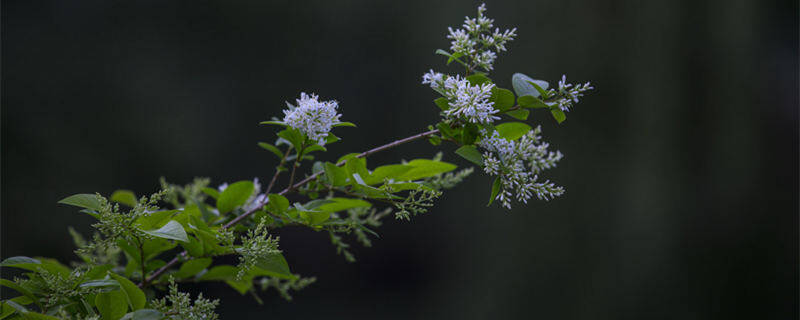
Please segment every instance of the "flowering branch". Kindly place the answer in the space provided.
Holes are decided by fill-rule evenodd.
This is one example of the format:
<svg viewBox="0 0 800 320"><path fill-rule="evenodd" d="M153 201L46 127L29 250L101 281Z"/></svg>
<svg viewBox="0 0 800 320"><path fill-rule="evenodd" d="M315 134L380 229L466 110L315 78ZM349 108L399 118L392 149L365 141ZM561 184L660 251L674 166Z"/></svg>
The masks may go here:
<svg viewBox="0 0 800 320"><path fill-rule="evenodd" d="M163 190L151 196L138 198L131 191L119 190L107 198L98 194L79 194L64 198L60 203L75 206L98 220L93 226L99 231L90 242L73 232L79 255L83 261L70 268L53 260L13 257L0 262L0 266L26 269L25 278L0 283L24 295L2 301L0 319L16 313L26 318L113 319L218 319L214 309L219 302L178 292L177 282L223 281L242 295L249 293L260 303L256 290L275 289L283 298L290 299L289 291L301 289L315 281L292 272L274 232L285 226L301 226L328 233L332 246L349 262L356 261L345 234L367 247L383 219L393 213L396 218L405 220L428 211L443 192L461 182L474 171L472 167L457 171L458 165L442 161L442 152L430 159L418 159L368 168L367 156L424 138L435 146L447 141L457 145L456 154L481 168L484 173L494 177L488 205L497 200L503 208L510 209L513 201L525 203L532 198L550 200L564 194L564 188L543 177L546 170L554 168L564 155L542 139L541 127L527 124L530 112L548 111L559 124L588 91L593 89L590 83L570 84L563 75L556 86L517 72L511 78L511 91L489 77L498 56L517 35L516 28L501 30L485 14L485 5L479 6L477 18L466 18L461 28L448 28L451 52L439 49L436 53L447 57L446 65L456 62L464 67L463 74L448 74L429 70L421 80L439 96L433 101L441 117L425 131L358 153L345 155L332 162L314 160L315 154L327 151L326 147L341 140L331 131L338 127L356 127L353 123L342 121L338 102L304 92L283 111L283 116L260 124L280 126L273 143L259 142L259 146L278 157L276 169L263 193L258 179L211 187L208 179L197 178L185 187L162 182ZM279 192L272 192L283 171L288 171L287 186ZM227 265L218 257L237 254L239 265ZM312 171L299 181L299 168L307 163ZM152 299L169 282L169 290L162 299ZM172 256L166 263L158 258Z"/></svg>

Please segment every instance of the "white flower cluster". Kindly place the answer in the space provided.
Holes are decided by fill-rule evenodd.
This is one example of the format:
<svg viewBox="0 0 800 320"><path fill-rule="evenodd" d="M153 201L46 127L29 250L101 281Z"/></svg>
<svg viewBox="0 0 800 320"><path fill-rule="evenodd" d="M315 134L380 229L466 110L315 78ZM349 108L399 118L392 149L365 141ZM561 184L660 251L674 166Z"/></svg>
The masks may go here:
<svg viewBox="0 0 800 320"><path fill-rule="evenodd" d="M440 73L431 70L423 76L422 84L429 84L431 88L442 94L448 101L450 108L444 111L445 116L450 119L463 119L472 123L490 123L500 118L494 115L499 111L494 108L494 102L489 101L495 84L487 83L479 85L471 85L469 81L459 75L453 76L444 75Z"/></svg>
<svg viewBox="0 0 800 320"><path fill-rule="evenodd" d="M548 200L563 194L564 189L548 181L538 182L538 173L543 170L553 168L563 156L559 151L552 152L548 150L549 144L541 140L541 127L536 127L518 140L514 141L503 139L495 130L491 136L483 131L484 138L478 145L485 150L483 155L484 161L484 170L487 174L500 176L502 187L495 199L510 210L512 198L524 203L534 195L541 200Z"/></svg>
<svg viewBox="0 0 800 320"><path fill-rule="evenodd" d="M285 116L283 120L287 125L300 131L306 135L309 139L314 140L320 145L324 145L327 136L333 125L339 123L339 119L342 114L337 113L338 104L335 100L325 101L318 101L318 96L313 93L309 95L303 92L297 102L297 106L289 106L289 110L283 110Z"/></svg>
<svg viewBox="0 0 800 320"><path fill-rule="evenodd" d="M579 84L578 85L566 83L566 75L562 75L562 79L558 83L559 85L557 90L551 88L548 92L550 96L555 96L559 97L557 100L551 103L557 106L563 111L568 112L570 107L572 107L575 103L579 102L579 97L583 97L583 92L594 89L589 82L584 83L583 85Z"/></svg>
<svg viewBox="0 0 800 320"><path fill-rule="evenodd" d="M485 3L478 7L478 18L472 18L466 17L461 29L455 29L448 27L449 33L446 38L451 39L451 50L453 54L458 54L471 58L470 67L480 67L487 71L493 70L493 64L499 52L506 51L505 44L509 41L513 40L516 35L516 28L501 32L499 28L492 29L494 20L484 16L485 9Z"/></svg>

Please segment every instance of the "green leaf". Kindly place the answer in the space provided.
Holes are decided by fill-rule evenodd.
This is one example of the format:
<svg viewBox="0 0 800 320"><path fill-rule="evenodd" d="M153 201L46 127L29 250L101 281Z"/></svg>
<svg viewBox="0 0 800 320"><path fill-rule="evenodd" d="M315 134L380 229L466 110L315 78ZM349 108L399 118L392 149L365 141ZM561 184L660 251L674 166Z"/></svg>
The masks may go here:
<svg viewBox="0 0 800 320"><path fill-rule="evenodd" d="M276 125L285 127L289 126L287 124L281 121L263 121L259 123L262 125Z"/></svg>
<svg viewBox="0 0 800 320"><path fill-rule="evenodd" d="M230 185L222 192L217 200L217 207L220 213L221 214L225 214L242 205L244 205L254 192L254 184L250 181L240 181Z"/></svg>
<svg viewBox="0 0 800 320"><path fill-rule="evenodd" d="M204 193L210 196L214 199L218 199L219 195L219 194L218 190L212 188L206 187L202 189L203 193Z"/></svg>
<svg viewBox="0 0 800 320"><path fill-rule="evenodd" d="M475 86L476 85L481 85L485 83L491 83L491 80L484 74L480 73L476 73L466 77L467 78L465 79L469 81L471 85Z"/></svg>
<svg viewBox="0 0 800 320"><path fill-rule="evenodd" d="M145 306L146 302L146 297L143 291L135 284L128 279L122 276L112 272L108 274L119 283L123 292L126 296L128 304L133 311L141 309Z"/></svg>
<svg viewBox="0 0 800 320"><path fill-rule="evenodd" d="M315 208L316 211L329 212L337 212L342 211L353 208L360 207L371 207L372 205L368 202L360 199L340 198L325 199L329 202L319 206Z"/></svg>
<svg viewBox="0 0 800 320"><path fill-rule="evenodd" d="M521 109L517 109L519 110L515 110L506 112L506 114L516 119L521 120L527 120L530 113L530 111L529 110Z"/></svg>
<svg viewBox="0 0 800 320"><path fill-rule="evenodd" d="M447 99L443 97L442 97L435 99L434 102L440 109L444 111L450 108L450 107L449 103Z"/></svg>
<svg viewBox="0 0 800 320"><path fill-rule="evenodd" d="M182 247L188 252L190 256L195 257L199 257L204 255L202 242L194 236L187 236L189 240L188 242L184 242L180 243L181 247Z"/></svg>
<svg viewBox="0 0 800 320"><path fill-rule="evenodd" d="M37 265L41 264L41 261L29 257L21 256L14 256L16 257L11 257L4 260L0 263L0 267L16 267L30 270L32 269L27 269L32 265Z"/></svg>
<svg viewBox="0 0 800 320"><path fill-rule="evenodd" d="M167 223L176 213L181 212L178 210L166 210L160 211L152 212L146 215L140 217L134 222L142 229L152 229L160 227Z"/></svg>
<svg viewBox="0 0 800 320"><path fill-rule="evenodd" d="M212 258L203 258L199 259L195 259L184 262L179 269L175 274L176 277L181 278L187 278L192 277L196 275L203 270L210 266L212 262Z"/></svg>
<svg viewBox="0 0 800 320"><path fill-rule="evenodd" d="M203 281L219 281L232 279L236 277L238 273L238 269L236 267L229 265L220 265L212 268L208 271L198 277L198 280Z"/></svg>
<svg viewBox="0 0 800 320"><path fill-rule="evenodd" d="M528 108L547 108L551 107L538 98L531 95L526 95L518 98L518 104L523 107Z"/></svg>
<svg viewBox="0 0 800 320"><path fill-rule="evenodd" d="M255 267L257 267L267 274L258 274L261 275L266 275L286 279L292 279L297 278L293 275L292 275L288 264L284 257L281 253L274 253L268 255L264 258L258 260Z"/></svg>
<svg viewBox="0 0 800 320"><path fill-rule="evenodd" d="M93 280L84 282L79 285L79 287L84 288L104 288L110 291L117 290L121 288L121 284L117 281L113 279L101 279L99 280Z"/></svg>
<svg viewBox="0 0 800 320"><path fill-rule="evenodd" d="M14 307L8 304L7 305L5 301L1 301L3 302L0 302L0 320L7 318L9 316L17 311Z"/></svg>
<svg viewBox="0 0 800 320"><path fill-rule="evenodd" d="M330 212L327 212L315 210L302 210L298 209L299 215L303 220L305 220L308 225L317 225L321 224L326 221L330 218Z"/></svg>
<svg viewBox="0 0 800 320"><path fill-rule="evenodd" d="M159 320L163 319L165 315L161 312L157 310L151 309L143 309L128 313L120 319L122 320Z"/></svg>
<svg viewBox="0 0 800 320"><path fill-rule="evenodd" d="M494 108L502 112L514 106L515 98L513 93L509 90L495 87L496 88L492 88L492 94L490 98L490 101L494 102Z"/></svg>
<svg viewBox="0 0 800 320"><path fill-rule="evenodd" d="M446 51L441 49L438 49L434 52L437 54L443 55L448 57L449 58L447 64L448 66L452 61L456 61L461 64L466 66L466 63L465 63L458 58L462 55L458 53L454 54L450 54L450 53Z"/></svg>
<svg viewBox="0 0 800 320"><path fill-rule="evenodd" d="M269 194L268 197L267 210L275 214L280 214L284 213L289 209L290 203L288 199L281 195L277 194Z"/></svg>
<svg viewBox="0 0 800 320"><path fill-rule="evenodd" d="M327 179L330 184L337 187L343 186L347 184L347 178L348 176L346 168L339 167L332 163L327 162L324 164L325 174Z"/></svg>
<svg viewBox="0 0 800 320"><path fill-rule="evenodd" d="M482 154L478 151L476 146L472 145L464 146L457 149L455 153L467 160L471 162L480 166L483 166L483 159Z"/></svg>
<svg viewBox="0 0 800 320"><path fill-rule="evenodd" d="M460 52L457 52L455 53L449 57L446 63L446 65L448 65L454 61L464 55ZM460 63L460 60L459 61Z"/></svg>
<svg viewBox="0 0 800 320"><path fill-rule="evenodd" d="M122 290L114 290L116 291L105 292L97 294L95 301L95 305L102 316L103 320L115 320L119 319L126 314L128 307L127 298L125 294Z"/></svg>
<svg viewBox="0 0 800 320"><path fill-rule="evenodd" d="M258 145L262 148L271 152L276 155L279 159L283 159L284 155L278 148L271 144L264 142L258 142Z"/></svg>
<svg viewBox="0 0 800 320"><path fill-rule="evenodd" d="M76 194L63 199L57 203L70 205L88 209L96 211L100 211L100 203L97 195L93 194Z"/></svg>
<svg viewBox="0 0 800 320"><path fill-rule="evenodd" d="M358 174L362 177L370 176L366 167L366 159L362 158L350 157L346 162L344 167L350 175L354 174Z"/></svg>
<svg viewBox="0 0 800 320"><path fill-rule="evenodd" d="M534 87L540 94L542 98L547 99L549 98L549 94L546 90L547 87L546 82L539 80L535 80L533 81L528 81L528 83ZM543 86L540 84L542 83L546 84Z"/></svg>
<svg viewBox="0 0 800 320"><path fill-rule="evenodd" d="M521 96L530 95L538 98L541 94L535 87L533 84L535 84L542 88L546 90L550 86L547 82L540 80L536 80L531 78L526 75L519 73L515 73L512 77L512 85L515 92L517 96Z"/></svg>
<svg viewBox="0 0 800 320"><path fill-rule="evenodd" d="M503 123L496 126L496 130L497 130L500 136L508 140L516 140L520 138L530 131L531 127L525 123L517 122L506 122L508 123Z"/></svg>
<svg viewBox="0 0 800 320"><path fill-rule="evenodd" d="M428 159L417 159L409 162L406 164L413 167L412 169L397 177L397 181L408 181L435 176L439 174L451 171L457 168L457 166L446 162L430 160Z"/></svg>
<svg viewBox="0 0 800 320"><path fill-rule="evenodd" d="M553 108L552 110L551 108L551 113L556 121L560 124L561 123L566 120L566 115L562 110L557 108Z"/></svg>
<svg viewBox="0 0 800 320"><path fill-rule="evenodd" d="M387 178L390 179L395 179L414 168L413 166L405 165L399 164L401 165L389 165L381 166L377 168L370 174L364 178L365 184L369 185L373 185L381 183Z"/></svg>
<svg viewBox="0 0 800 320"><path fill-rule="evenodd" d="M153 230L142 230L146 233L155 237L161 238L181 241L185 242L189 242L187 235L182 225L178 222L174 220L170 220L170 221L160 228Z"/></svg>
<svg viewBox="0 0 800 320"><path fill-rule="evenodd" d="M16 283L6 279L0 279L0 286L4 286L11 289L16 291L19 293L35 302L41 307L41 305L38 301L33 293L29 290L23 287Z"/></svg>
<svg viewBox="0 0 800 320"><path fill-rule="evenodd" d="M340 123L333 124L332 127L356 127L356 125L354 123L350 122L338 122Z"/></svg>
<svg viewBox="0 0 800 320"><path fill-rule="evenodd" d="M288 128L277 133L277 135L287 141L297 150L301 150L306 137L298 130L293 128Z"/></svg>
<svg viewBox="0 0 800 320"><path fill-rule="evenodd" d="M500 177L496 177L493 183L492 187L491 194L487 207L493 203L495 199L501 188L502 184Z"/></svg>
<svg viewBox="0 0 800 320"><path fill-rule="evenodd" d="M111 201L127 205L127 206L134 207L138 203L137 199L135 195L132 191L128 190L117 190L112 193L110 200Z"/></svg>

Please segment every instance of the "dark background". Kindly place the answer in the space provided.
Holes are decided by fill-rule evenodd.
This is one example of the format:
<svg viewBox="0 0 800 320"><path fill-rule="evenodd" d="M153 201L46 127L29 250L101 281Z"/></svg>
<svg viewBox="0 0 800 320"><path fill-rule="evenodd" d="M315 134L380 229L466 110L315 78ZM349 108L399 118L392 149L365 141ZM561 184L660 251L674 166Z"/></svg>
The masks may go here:
<svg viewBox="0 0 800 320"><path fill-rule="evenodd" d="M591 80L596 87L559 126L544 112L533 113L533 123L542 123L546 139L567 158L546 176L567 187L567 195L549 203L537 201L507 212L497 207L485 208L491 180L480 173L444 196L432 212L408 222L389 220L372 248L355 248L358 263L348 264L335 253L325 234L302 230L281 230L281 245L295 273L318 276L318 282L287 303L269 292L262 307L222 285L189 288L223 300L219 310L225 319L257 318L404 319L410 318L673 319L785 319L798 318L798 1L493 1L487 5L497 27L518 27L519 37L500 58L492 75L501 86L508 87L515 71L556 82L564 72L574 82ZM432 51L449 47L445 28L460 25L465 15L473 16L477 2L453 1L101 1L2 1L2 256L52 256L66 262L74 259L67 225L89 233L90 218L55 202L70 194L130 188L141 194L156 191L159 176L184 184L196 176L210 176L215 184L270 175L273 156L257 148L256 142L272 139L272 129L256 124L277 114L303 90L339 100L344 119L360 126L335 130L345 141L331 146L328 160L421 131L438 117L433 92L419 83L426 70L450 71ZM421 141L369 158L372 166L406 158L432 156L437 149ZM467 166L445 146L445 158Z"/></svg>

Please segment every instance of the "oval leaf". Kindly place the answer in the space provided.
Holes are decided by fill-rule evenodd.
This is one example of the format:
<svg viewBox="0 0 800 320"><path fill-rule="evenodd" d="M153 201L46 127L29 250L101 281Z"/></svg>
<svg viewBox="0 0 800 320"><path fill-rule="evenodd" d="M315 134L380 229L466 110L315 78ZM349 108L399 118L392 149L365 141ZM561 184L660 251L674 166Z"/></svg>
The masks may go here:
<svg viewBox="0 0 800 320"><path fill-rule="evenodd" d="M222 192L217 200L217 207L221 215L222 214L229 212L238 207L246 203L254 191L254 184L250 181L240 181L230 185Z"/></svg>
<svg viewBox="0 0 800 320"><path fill-rule="evenodd" d="M500 136L508 140L515 140L520 138L530 131L531 127L525 123L517 122L508 122L496 126L496 130L497 130Z"/></svg>
<svg viewBox="0 0 800 320"><path fill-rule="evenodd" d="M153 230L142 230L146 233L155 237L161 238L181 241L185 242L189 242L187 235L182 225L178 222L174 220L170 220L170 221L160 228Z"/></svg>
<svg viewBox="0 0 800 320"><path fill-rule="evenodd" d="M114 273L108 274L119 283L122 289L126 296L128 303L132 310L138 310L144 307L146 303L146 297L143 291L135 284L128 279L124 277Z"/></svg>
<svg viewBox="0 0 800 320"><path fill-rule="evenodd" d="M545 90L550 86L546 81L532 79L526 75L519 73L515 73L512 77L512 85L515 92L517 96L521 96L530 95L538 98L541 94L530 82L532 82L536 84L540 87Z"/></svg>
<svg viewBox="0 0 800 320"><path fill-rule="evenodd" d="M93 210L98 211L100 210L100 203L96 194L76 194L63 199L57 203L70 205L79 207Z"/></svg>

